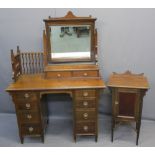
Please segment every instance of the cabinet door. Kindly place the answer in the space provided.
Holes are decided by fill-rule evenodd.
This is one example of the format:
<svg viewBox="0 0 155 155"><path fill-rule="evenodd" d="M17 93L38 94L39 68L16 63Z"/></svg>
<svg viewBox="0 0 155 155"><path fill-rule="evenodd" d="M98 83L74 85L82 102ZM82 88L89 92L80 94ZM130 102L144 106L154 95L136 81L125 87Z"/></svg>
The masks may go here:
<svg viewBox="0 0 155 155"><path fill-rule="evenodd" d="M117 94L115 103L116 117L121 118L126 117L124 118L131 119L135 119L136 117L137 112L138 108L138 96L139 96L137 92L135 91L118 91Z"/></svg>

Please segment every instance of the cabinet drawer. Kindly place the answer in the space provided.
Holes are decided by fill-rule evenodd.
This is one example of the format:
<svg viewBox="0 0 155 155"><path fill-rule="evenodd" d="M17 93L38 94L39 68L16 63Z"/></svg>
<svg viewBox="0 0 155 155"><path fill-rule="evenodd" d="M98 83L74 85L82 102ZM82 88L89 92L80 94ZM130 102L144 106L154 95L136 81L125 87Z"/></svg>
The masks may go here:
<svg viewBox="0 0 155 155"><path fill-rule="evenodd" d="M21 131L23 135L40 135L41 133L41 126L38 124L26 124L21 126Z"/></svg>
<svg viewBox="0 0 155 155"><path fill-rule="evenodd" d="M47 72L46 74L46 78L66 78L71 77L71 72L62 71L58 72L56 71L52 71L54 72Z"/></svg>
<svg viewBox="0 0 155 155"><path fill-rule="evenodd" d="M20 112L22 111L18 112L18 115L21 123L39 123L40 121L40 117L38 112Z"/></svg>
<svg viewBox="0 0 155 155"><path fill-rule="evenodd" d="M13 97L15 101L20 101L21 102L22 101L24 103L30 101L37 101L38 97L36 93L30 92L20 92L22 93L17 93L13 94Z"/></svg>
<svg viewBox="0 0 155 155"><path fill-rule="evenodd" d="M94 90L76 90L75 92L75 96L78 97L95 97L96 95L96 91Z"/></svg>
<svg viewBox="0 0 155 155"><path fill-rule="evenodd" d="M26 101L22 102L24 101L17 101L16 104L17 110L28 110L26 111L33 110L38 110L38 103L36 102L32 102Z"/></svg>
<svg viewBox="0 0 155 155"><path fill-rule="evenodd" d="M81 123L76 123L76 133L79 134L95 134L96 131L95 122L79 122Z"/></svg>
<svg viewBox="0 0 155 155"><path fill-rule="evenodd" d="M98 71L74 71L73 73L73 77L98 77Z"/></svg>
<svg viewBox="0 0 155 155"><path fill-rule="evenodd" d="M91 110L77 110L75 111L76 115L76 121L81 121L86 120L95 121L96 119L96 113L95 109Z"/></svg>
<svg viewBox="0 0 155 155"><path fill-rule="evenodd" d="M96 99L95 98L93 99L88 99L82 100L84 99L78 100L76 100L76 108L96 108Z"/></svg>

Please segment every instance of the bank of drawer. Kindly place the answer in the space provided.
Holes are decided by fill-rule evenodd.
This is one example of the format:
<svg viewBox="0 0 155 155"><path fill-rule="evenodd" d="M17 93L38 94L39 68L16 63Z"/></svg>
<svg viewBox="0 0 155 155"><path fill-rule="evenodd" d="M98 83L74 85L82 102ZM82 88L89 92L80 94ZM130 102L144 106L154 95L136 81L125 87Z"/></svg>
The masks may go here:
<svg viewBox="0 0 155 155"><path fill-rule="evenodd" d="M76 100L76 108L96 108L96 99L95 98L93 99L87 99L83 100L85 99L80 99Z"/></svg>
<svg viewBox="0 0 155 155"><path fill-rule="evenodd" d="M86 120L95 121L96 119L96 113L95 109L89 110L88 110L79 109L75 111L76 117L76 121L81 121Z"/></svg>
<svg viewBox="0 0 155 155"><path fill-rule="evenodd" d="M76 133L79 134L95 134L96 131L95 122L79 122L77 123L76 124Z"/></svg>
<svg viewBox="0 0 155 155"><path fill-rule="evenodd" d="M41 133L41 128L40 124L23 124L21 127L21 131L23 135L40 135Z"/></svg>
<svg viewBox="0 0 155 155"><path fill-rule="evenodd" d="M26 111L34 110L38 110L38 102L37 102L33 101L35 102L29 101L31 102L27 101L22 102L24 101L17 101L16 104L17 110L28 110Z"/></svg>
<svg viewBox="0 0 155 155"><path fill-rule="evenodd" d="M73 77L98 77L98 71L97 70L95 71L73 71Z"/></svg>
<svg viewBox="0 0 155 155"><path fill-rule="evenodd" d="M95 97L96 95L96 91L94 90L76 90L75 93L76 98L81 97Z"/></svg>
<svg viewBox="0 0 155 155"><path fill-rule="evenodd" d="M66 78L71 77L71 72L64 71L56 72L58 71L55 71L51 72L47 72L46 74L46 78Z"/></svg>
<svg viewBox="0 0 155 155"><path fill-rule="evenodd" d="M23 92L21 93L15 93L13 96L15 101L22 101L24 103L28 101L37 101L38 97L36 93L30 92Z"/></svg>
<svg viewBox="0 0 155 155"><path fill-rule="evenodd" d="M23 123L39 123L40 121L40 119L39 112L24 112L26 111L22 112L24 111L20 111L19 110L18 115L20 119L20 122Z"/></svg>

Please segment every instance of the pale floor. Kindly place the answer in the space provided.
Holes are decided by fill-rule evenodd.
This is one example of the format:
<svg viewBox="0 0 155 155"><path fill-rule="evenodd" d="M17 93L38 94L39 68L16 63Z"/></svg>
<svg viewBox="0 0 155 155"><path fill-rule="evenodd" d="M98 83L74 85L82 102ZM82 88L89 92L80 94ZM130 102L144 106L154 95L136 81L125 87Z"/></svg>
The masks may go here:
<svg viewBox="0 0 155 155"><path fill-rule="evenodd" d="M40 138L25 138L24 144L20 144L17 125L16 118L15 114L0 114L0 146L10 146L27 147L25 146L34 147L68 147L136 147L135 140L136 142L136 134L134 130L128 125L123 125L116 128L114 136L114 140L113 144L110 140L111 136L111 123L110 125L111 120L110 116L102 115L99 120L99 136L97 144L94 139L94 137L90 136L79 137L78 136L76 144L73 140L72 133L72 121L71 119L63 118L54 118L50 117L50 122L45 135L45 140L44 145L41 141ZM140 135L139 142L139 146L155 146L155 121L142 120L141 130Z"/></svg>

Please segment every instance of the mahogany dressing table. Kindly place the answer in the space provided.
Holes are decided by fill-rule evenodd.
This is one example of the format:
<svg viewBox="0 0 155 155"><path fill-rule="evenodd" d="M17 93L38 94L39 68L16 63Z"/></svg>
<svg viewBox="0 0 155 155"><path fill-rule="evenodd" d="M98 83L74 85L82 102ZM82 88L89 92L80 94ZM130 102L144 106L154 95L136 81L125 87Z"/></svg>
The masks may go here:
<svg viewBox="0 0 155 155"><path fill-rule="evenodd" d="M12 97L13 102L15 106L21 143L23 143L25 136L40 136L44 143L44 136L45 130L48 125L48 110L46 100L46 95L53 93L67 93L73 98L73 135L75 142L77 135L94 135L97 142L98 134L98 112L99 94L105 87L104 82L100 76L97 61L97 32L95 28L95 18L90 17L77 17L71 12L69 12L65 17L57 18L49 18L44 20L45 24L45 29L43 32L43 40L44 52L20 52L19 47L17 47L17 55L11 50L12 75L13 81L6 90Z"/></svg>

